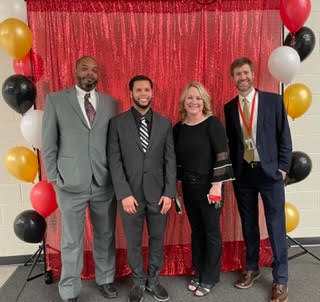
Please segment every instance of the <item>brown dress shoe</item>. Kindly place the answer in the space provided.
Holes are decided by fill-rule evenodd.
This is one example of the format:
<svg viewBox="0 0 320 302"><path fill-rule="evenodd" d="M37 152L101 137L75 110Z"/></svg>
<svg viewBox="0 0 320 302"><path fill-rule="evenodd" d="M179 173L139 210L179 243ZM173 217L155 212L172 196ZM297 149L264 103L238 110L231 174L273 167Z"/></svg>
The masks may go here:
<svg viewBox="0 0 320 302"><path fill-rule="evenodd" d="M286 284L282 284L274 283L272 287L272 292L270 300L270 302L287 302L288 300L288 288Z"/></svg>
<svg viewBox="0 0 320 302"><path fill-rule="evenodd" d="M250 288L253 284L254 281L260 277L260 271L258 271L246 270L242 272L239 278L235 284L236 287L241 289L245 289Z"/></svg>

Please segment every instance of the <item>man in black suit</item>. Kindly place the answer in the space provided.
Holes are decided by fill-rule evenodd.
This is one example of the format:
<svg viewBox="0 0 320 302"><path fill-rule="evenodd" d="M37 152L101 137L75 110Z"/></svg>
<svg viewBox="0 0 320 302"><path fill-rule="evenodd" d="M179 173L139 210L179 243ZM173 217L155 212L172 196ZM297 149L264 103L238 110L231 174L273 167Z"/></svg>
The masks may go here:
<svg viewBox="0 0 320 302"><path fill-rule="evenodd" d="M237 96L225 105L226 130L229 141L230 156L233 166L236 179L233 183L241 219L243 235L246 247L246 267L235 284L238 288L249 288L260 275L258 264L260 235L258 221L258 194L260 193L264 207L267 227L274 257L272 290L270 302L283 302L288 300L288 290L287 286L288 274L288 267L285 224L284 205L285 201L284 192L284 180L290 166L292 147L290 131L281 95L260 91L253 87L253 80L254 76L253 65L250 59L243 57L237 59L231 64L230 71L235 86L238 92Z"/></svg>
<svg viewBox="0 0 320 302"><path fill-rule="evenodd" d="M119 209L127 244L127 256L133 279L134 285L129 295L129 302L138 302L142 301L145 287L152 294L154 298L160 301L166 301L170 299L166 289L159 284L158 277L162 264L163 256L163 237L166 224L167 213L171 206L172 200L175 196L176 174L176 165L171 124L169 120L151 109L152 91L153 83L149 78L143 75L139 75L132 78L129 83L130 95L133 102L131 109L113 118L110 123L110 130L108 142L108 160L116 197L119 202ZM143 224L146 217L149 239L149 252L147 273L143 271L143 264L141 250L141 244Z"/></svg>

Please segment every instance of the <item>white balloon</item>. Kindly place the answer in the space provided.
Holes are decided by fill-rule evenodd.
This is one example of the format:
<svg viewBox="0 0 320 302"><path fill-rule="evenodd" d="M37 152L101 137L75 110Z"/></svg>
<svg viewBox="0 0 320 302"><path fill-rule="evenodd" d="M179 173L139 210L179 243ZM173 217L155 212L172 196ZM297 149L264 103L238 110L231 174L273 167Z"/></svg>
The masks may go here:
<svg viewBox="0 0 320 302"><path fill-rule="evenodd" d="M286 84L290 83L292 81L300 67L300 59L299 55L296 50L291 47L287 46L282 46L273 50L269 57L268 62L268 66L269 70L273 77L282 82Z"/></svg>
<svg viewBox="0 0 320 302"><path fill-rule="evenodd" d="M0 2L0 22L8 18L12 18L12 17L20 19L22 21L26 22L27 18L26 9L26 1L24 0L12 0L8 1L2 0Z"/></svg>
<svg viewBox="0 0 320 302"><path fill-rule="evenodd" d="M37 110L31 109L23 115L20 125L20 129L24 138L36 148L40 149L41 147L41 133L42 125L43 111L41 110Z"/></svg>

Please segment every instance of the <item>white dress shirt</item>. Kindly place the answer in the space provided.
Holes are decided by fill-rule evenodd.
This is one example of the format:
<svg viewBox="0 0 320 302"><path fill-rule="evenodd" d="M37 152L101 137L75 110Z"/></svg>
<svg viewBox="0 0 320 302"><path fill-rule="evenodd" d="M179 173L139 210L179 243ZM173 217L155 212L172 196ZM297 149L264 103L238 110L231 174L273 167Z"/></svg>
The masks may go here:
<svg viewBox="0 0 320 302"><path fill-rule="evenodd" d="M254 143L254 161L260 161L260 159L256 146L257 123L258 115L259 95L257 91L255 98L255 105L253 115L252 125L251 132L251 137ZM251 115L253 102L253 98L255 93L255 89L251 89L253 90L246 96L246 98L249 103L249 116ZM243 110L244 102L244 97L240 95L239 96L239 100L242 111ZM243 122L239 111L239 117L241 125L241 127L243 126Z"/></svg>

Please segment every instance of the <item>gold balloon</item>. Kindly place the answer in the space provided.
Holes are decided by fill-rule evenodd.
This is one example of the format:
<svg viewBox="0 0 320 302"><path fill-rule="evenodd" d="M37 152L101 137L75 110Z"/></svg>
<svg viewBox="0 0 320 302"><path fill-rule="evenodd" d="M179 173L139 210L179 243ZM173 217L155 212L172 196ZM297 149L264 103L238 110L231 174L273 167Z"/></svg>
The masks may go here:
<svg viewBox="0 0 320 302"><path fill-rule="evenodd" d="M14 18L9 18L0 23L0 43L5 50L15 59L19 60L26 56L30 49L32 44L32 34L29 28L25 23L18 19Z"/></svg>
<svg viewBox="0 0 320 302"><path fill-rule="evenodd" d="M312 100L312 94L309 88L305 85L301 83L295 83L290 85L285 89L284 94L283 102L288 115L293 118L299 117L300 116L304 113L306 112L310 105Z"/></svg>
<svg viewBox="0 0 320 302"><path fill-rule="evenodd" d="M27 148L22 146L17 146L8 150L4 158L4 164L8 172L12 175L17 178L28 182L32 182L35 178L37 174L38 170L38 161L37 157L34 152Z"/></svg>
<svg viewBox="0 0 320 302"><path fill-rule="evenodd" d="M292 231L296 228L299 223L299 213L297 208L292 204L288 202L286 202L285 205L285 219L286 229L286 233L288 233Z"/></svg>

